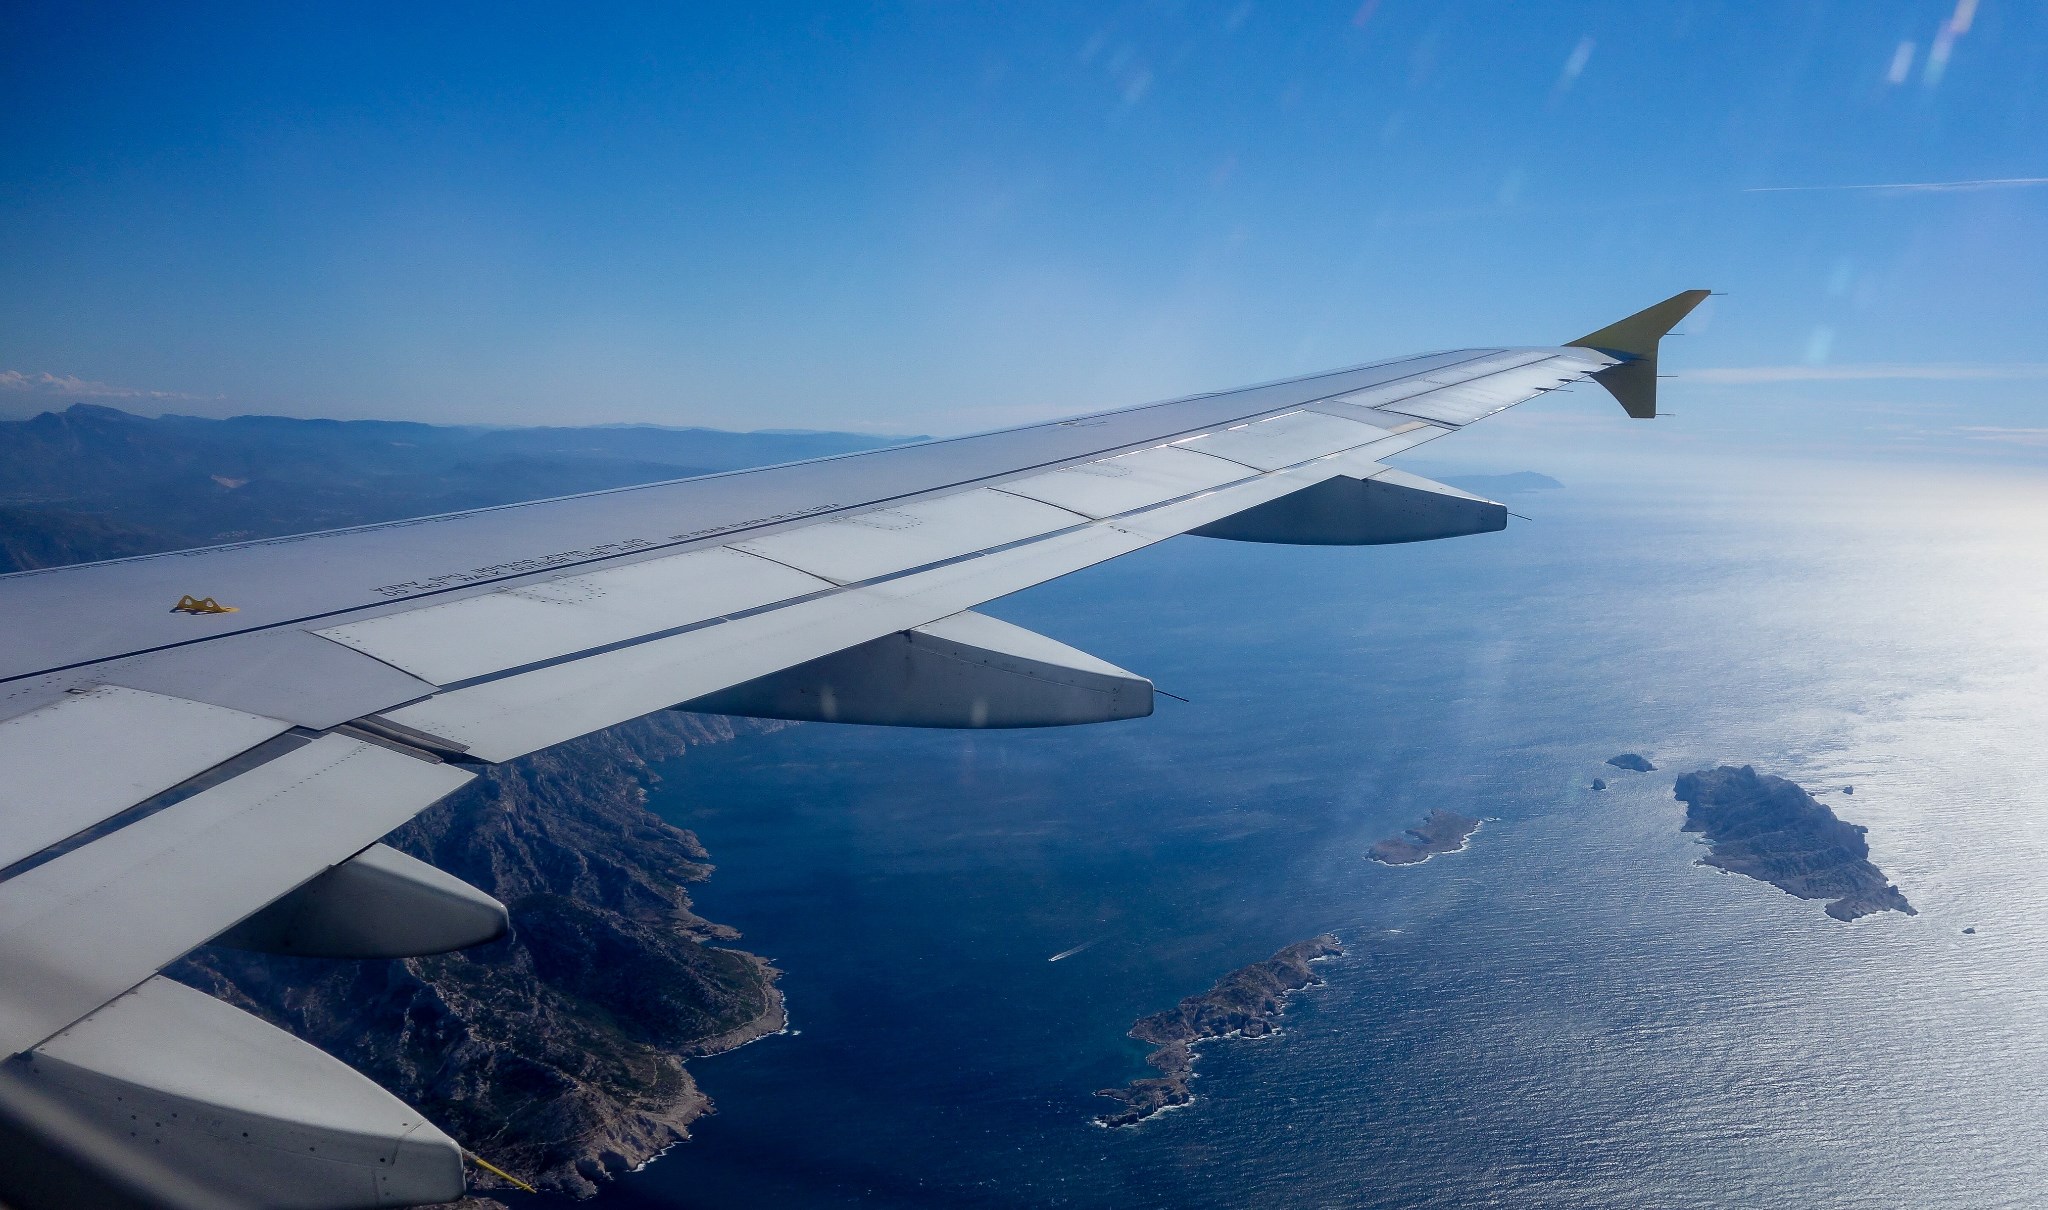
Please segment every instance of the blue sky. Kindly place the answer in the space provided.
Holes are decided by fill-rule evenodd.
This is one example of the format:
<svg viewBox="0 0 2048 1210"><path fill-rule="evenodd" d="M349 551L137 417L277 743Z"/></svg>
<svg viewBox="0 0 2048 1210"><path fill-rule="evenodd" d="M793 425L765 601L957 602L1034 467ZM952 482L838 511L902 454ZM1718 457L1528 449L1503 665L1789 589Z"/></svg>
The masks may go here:
<svg viewBox="0 0 2048 1210"><path fill-rule="evenodd" d="M2048 8L2008 0L1871 0L1861 3L1252 4L601 6L128 6L5 4L0 15L0 415L85 399L145 411L387 417L475 423L657 423L938 432L974 430L1444 346L1567 339L1684 287L1724 289L1674 350L1674 398L1719 402L1727 416L1826 418L2000 430L2027 446L2048 372L2048 184L1894 187L2048 177Z"/></svg>

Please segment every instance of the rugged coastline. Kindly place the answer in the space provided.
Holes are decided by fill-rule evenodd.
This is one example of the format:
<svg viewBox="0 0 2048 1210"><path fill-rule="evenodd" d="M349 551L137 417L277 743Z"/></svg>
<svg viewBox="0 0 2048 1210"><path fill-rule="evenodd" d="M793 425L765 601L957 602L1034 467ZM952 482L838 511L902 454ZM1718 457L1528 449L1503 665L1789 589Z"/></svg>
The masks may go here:
<svg viewBox="0 0 2048 1210"><path fill-rule="evenodd" d="M473 783L385 839L495 895L511 909L513 934L489 946L419 960L354 962L275 958L205 946L165 972L263 1017L354 1065L490 1161L549 1190L587 1197L606 1176L638 1166L687 1136L690 1124L713 1109L684 1060L720 1053L785 1027L776 969L730 944L739 934L694 915L685 887L713 870L698 838L645 809L658 764L688 749L786 725L664 712L485 770ZM0 421L0 571L16 571L481 507L888 445L900 439L849 434L740 433L646 427L491 429L386 422L142 416L80 403L24 421ZM465 1210L486 1208L493 1179L480 1174Z"/></svg>
<svg viewBox="0 0 2048 1210"><path fill-rule="evenodd" d="M1172 1009L1138 1019L1128 1036L1156 1047L1146 1058L1161 1076L1137 1079L1122 1088L1099 1090L1096 1095L1115 1101L1120 1108L1095 1115L1096 1124L1111 1128L1135 1125L1164 1110L1190 1103L1196 1043L1231 1036L1255 1038L1271 1035L1292 994L1323 982L1310 963L1345 952L1335 934L1325 934L1284 948L1270 958L1227 974L1205 993L1187 997Z"/></svg>
<svg viewBox="0 0 2048 1210"><path fill-rule="evenodd" d="M493 769L389 838L389 843L492 892L511 909L513 934L486 947L422 959L359 962L277 958L208 947L169 970L173 976L245 1008L335 1054L422 1111L467 1147L542 1188L581 1197L688 1137L690 1124L715 1109L684 1064L782 1030L786 1021L775 969L762 958L727 946L739 934L694 915L685 887L713 870L695 835L661 820L644 806L655 762L765 725L673 712L646 717ZM488 1192L493 1179L479 1174L474 1185Z"/></svg>
<svg viewBox="0 0 2048 1210"><path fill-rule="evenodd" d="M1419 823L1396 836L1381 840L1372 845L1368 855L1375 861L1392 866L1419 864L1438 854L1461 851L1470 837L1480 828L1482 820L1443 808L1435 808Z"/></svg>
<svg viewBox="0 0 2048 1210"><path fill-rule="evenodd" d="M1905 897L1870 860L1865 827L1844 821L1796 784L1783 778L1758 773L1751 766L1723 766L1679 776L1673 794L1688 805L1684 831L1703 833L1712 848L1700 863L1764 881L1800 899L1830 900L1824 911L1831 917L1845 922L1886 910L1918 914Z"/></svg>

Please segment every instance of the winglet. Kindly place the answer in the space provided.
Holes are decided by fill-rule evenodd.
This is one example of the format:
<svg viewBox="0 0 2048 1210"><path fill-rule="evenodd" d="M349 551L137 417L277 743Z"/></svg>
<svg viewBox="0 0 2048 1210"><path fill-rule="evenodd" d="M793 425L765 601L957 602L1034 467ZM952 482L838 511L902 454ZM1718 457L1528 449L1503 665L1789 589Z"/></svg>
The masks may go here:
<svg viewBox="0 0 2048 1210"><path fill-rule="evenodd" d="M1571 346L1590 348L1620 358L1622 362L1593 375L1622 405L1632 418L1655 418L1658 342L1710 294L1708 290L1690 290L1681 293L1567 344Z"/></svg>

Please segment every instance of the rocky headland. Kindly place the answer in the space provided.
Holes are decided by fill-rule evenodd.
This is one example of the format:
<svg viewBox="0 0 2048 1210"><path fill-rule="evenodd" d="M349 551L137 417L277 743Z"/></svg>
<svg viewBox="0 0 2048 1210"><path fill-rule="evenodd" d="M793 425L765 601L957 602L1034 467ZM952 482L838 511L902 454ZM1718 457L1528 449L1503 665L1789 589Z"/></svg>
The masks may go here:
<svg viewBox="0 0 2048 1210"><path fill-rule="evenodd" d="M1444 808L1435 808L1420 823L1398 835L1381 840L1372 845L1369 854L1372 859L1387 865L1406 865L1422 863L1435 855L1463 850L1470 836L1478 830L1482 821Z"/></svg>
<svg viewBox="0 0 2048 1210"><path fill-rule="evenodd" d="M1688 806L1684 830L1703 833L1712 848L1700 863L1764 881L1802 899L1828 900L1826 914L1843 922L1890 909L1913 915L1918 913L1870 860L1865 827L1844 821L1791 780L1756 772L1751 766L1724 766L1679 776L1673 794Z"/></svg>
<svg viewBox="0 0 2048 1210"><path fill-rule="evenodd" d="M1158 1077L1141 1078L1122 1088L1100 1090L1096 1095L1116 1101L1120 1108L1098 1114L1093 1121L1108 1128L1136 1125L1162 1110L1191 1103L1195 1045L1206 1040L1234 1036L1253 1038L1272 1035L1292 993L1324 982L1311 965L1316 960L1345 952L1333 933L1287 946L1272 957L1225 975L1206 993L1185 998L1175 1008L1138 1019L1128 1036L1155 1047L1146 1061L1161 1073Z"/></svg>
<svg viewBox="0 0 2048 1210"><path fill-rule="evenodd" d="M205 947L167 972L266 1019L338 1056L420 1110L465 1146L541 1188L588 1197L605 1177L633 1168L688 1136L689 1124L714 1108L684 1064L781 1030L786 1022L775 970L763 958L726 946L738 933L695 916L685 887L713 870L697 838L645 808L654 762L770 724L670 712L638 720L485 771L476 781L389 837L387 842L491 892L508 905L514 929L506 939L459 953L390 962L293 959Z"/></svg>

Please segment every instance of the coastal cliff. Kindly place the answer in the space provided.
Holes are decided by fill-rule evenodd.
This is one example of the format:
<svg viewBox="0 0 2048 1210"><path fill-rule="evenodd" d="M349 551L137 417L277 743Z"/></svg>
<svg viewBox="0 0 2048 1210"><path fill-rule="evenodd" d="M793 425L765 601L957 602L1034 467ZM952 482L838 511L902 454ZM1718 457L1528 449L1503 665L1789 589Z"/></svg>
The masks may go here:
<svg viewBox="0 0 2048 1210"><path fill-rule="evenodd" d="M1688 806L1683 830L1703 833L1712 847L1700 863L1767 882L1801 899L1828 899L1827 915L1845 922L1888 909L1914 916L1918 912L1870 859L1865 827L1840 820L1833 811L1788 779L1757 773L1751 766L1723 766L1679 776L1673 794Z"/></svg>
<svg viewBox="0 0 2048 1210"><path fill-rule="evenodd" d="M1122 1108L1097 1114L1095 1122L1108 1128L1134 1125L1165 1109L1190 1103L1196 1042L1231 1036L1258 1038L1272 1034L1291 994L1323 982L1310 963L1345 952L1334 934L1325 934L1284 948L1269 959L1241 968L1223 977L1208 992L1183 999L1175 1008L1139 1019L1129 1032L1129 1036L1157 1047L1146 1059L1162 1075L1135 1080L1123 1088L1099 1090L1096 1095L1116 1101Z"/></svg>
<svg viewBox="0 0 2048 1210"><path fill-rule="evenodd" d="M364 962L281 958L208 947L166 972L282 1026L338 1056L420 1110L469 1149L541 1187L586 1197L609 1175L632 1168L687 1137L690 1123L713 1109L684 1064L781 1030L786 1020L773 966L754 955L713 943L737 939L734 931L695 916L684 885L705 879L713 869L696 836L649 813L644 804L655 762L764 724L671 712L645 718L487 770L475 782L388 838L388 843L463 878L506 902L514 926L508 938L469 951L418 959Z"/></svg>

